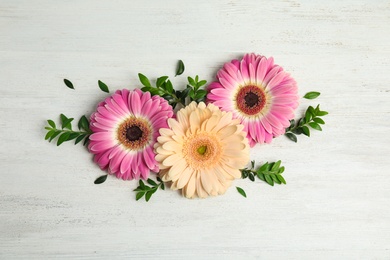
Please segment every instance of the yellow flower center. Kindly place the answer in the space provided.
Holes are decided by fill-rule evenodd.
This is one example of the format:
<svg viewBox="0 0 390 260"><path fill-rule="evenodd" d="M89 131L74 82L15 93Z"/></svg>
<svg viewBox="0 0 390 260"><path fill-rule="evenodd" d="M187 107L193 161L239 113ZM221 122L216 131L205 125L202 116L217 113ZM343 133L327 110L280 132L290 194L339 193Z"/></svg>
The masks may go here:
<svg viewBox="0 0 390 260"><path fill-rule="evenodd" d="M202 132L190 136L185 142L183 146L183 154L189 166L197 170L211 167L212 166L219 162L222 154L222 146L216 136L210 133Z"/></svg>
<svg viewBox="0 0 390 260"><path fill-rule="evenodd" d="M138 150L142 149L150 142L152 135L152 130L150 124L146 120L142 118L130 117L121 123L118 128L117 133L117 138L120 143L128 149L133 150Z"/></svg>

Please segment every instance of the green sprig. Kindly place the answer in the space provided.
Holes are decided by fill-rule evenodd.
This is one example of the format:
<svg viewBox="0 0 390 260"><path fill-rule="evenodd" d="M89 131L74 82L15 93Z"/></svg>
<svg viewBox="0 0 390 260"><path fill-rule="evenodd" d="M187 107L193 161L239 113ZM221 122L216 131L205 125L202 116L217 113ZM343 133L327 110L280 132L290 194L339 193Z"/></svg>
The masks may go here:
<svg viewBox="0 0 390 260"><path fill-rule="evenodd" d="M197 75L193 78L188 76L188 84L184 90L175 90L171 81L170 81L168 76L162 76L157 78L155 86L152 85L150 80L143 74L139 73L138 75L141 83L144 87L141 88L142 91L146 91L150 92L152 96L157 95L167 100L170 105L174 108L179 104L183 106L187 105L187 101L195 101L198 103L204 101L207 93L206 90L202 89L206 84L208 82L205 80L199 80L199 76ZM184 63L180 60L177 67L176 76L181 75L184 71Z"/></svg>
<svg viewBox="0 0 390 260"><path fill-rule="evenodd" d="M51 141L58 137L57 142L57 146L61 145L63 142L70 141L74 139L76 144L84 140L83 146L87 144L89 140L89 136L93 133L92 132L89 127L89 122L85 115L81 117L78 123L78 127L80 131L74 131L72 128L72 122L75 118L69 118L63 114L60 115L61 123L61 129L58 128L53 120L47 120L49 126L44 127L48 131L45 137L45 140Z"/></svg>
<svg viewBox="0 0 390 260"><path fill-rule="evenodd" d="M303 117L298 120L297 121L293 120L290 121L290 125L286 130L285 135L291 140L295 142L297 142L297 135L299 135L303 134L309 137L310 137L310 128L315 130L322 131L322 127L319 125L324 125L325 121L321 118L319 118L328 114L329 113L325 111L321 111L319 106L318 104L316 108L309 106L307 110L305 112L304 117Z"/></svg>
<svg viewBox="0 0 390 260"><path fill-rule="evenodd" d="M137 201L143 197L145 196L145 200L148 202L152 196L159 188L163 190L165 189L165 186L163 181L158 177L157 178L158 183L157 183L153 180L149 178L147 179L147 183L152 186L150 186L146 185L142 180L139 180L139 186L133 191L136 191L136 199Z"/></svg>
<svg viewBox="0 0 390 260"><path fill-rule="evenodd" d="M255 177L267 183L272 186L274 186L274 183L281 184L286 184L286 182L282 175L285 169L285 167L281 165L281 160L278 161L269 163L267 162L265 163L256 169L255 168L255 161L251 161L251 167L249 168L241 169L242 176L242 180L243 179L249 178L253 183L255 181Z"/></svg>

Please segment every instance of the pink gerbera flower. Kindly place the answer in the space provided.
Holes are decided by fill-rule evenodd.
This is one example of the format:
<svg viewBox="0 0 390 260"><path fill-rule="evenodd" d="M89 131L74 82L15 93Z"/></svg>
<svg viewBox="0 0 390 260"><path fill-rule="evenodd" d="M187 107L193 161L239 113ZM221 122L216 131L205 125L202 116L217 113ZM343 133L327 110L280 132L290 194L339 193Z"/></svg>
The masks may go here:
<svg viewBox="0 0 390 260"><path fill-rule="evenodd" d="M295 80L279 66L275 64L272 57L268 58L260 55L252 54L246 54L241 61L235 60L225 64L223 68L218 71L217 76L217 81L210 84L208 90L207 100L220 108L221 110L233 112L234 117L240 119L245 128L251 147L258 143L270 143L274 137L284 134L286 129L290 124L289 120L294 119L294 111L298 105L298 101L297 86Z"/></svg>
<svg viewBox="0 0 390 260"><path fill-rule="evenodd" d="M107 98L98 105L96 112L91 115L90 123L90 127L93 132L90 137L89 150L95 155L94 160L103 170L108 169L109 174L114 174L119 178L126 179L145 179L149 176L149 171L158 172L159 169L154 157L153 146L159 134L159 129L168 127L167 121L173 114L172 108L163 98L156 96L151 97L149 92L143 92L138 89L131 91L125 89L119 90L113 95Z"/></svg>

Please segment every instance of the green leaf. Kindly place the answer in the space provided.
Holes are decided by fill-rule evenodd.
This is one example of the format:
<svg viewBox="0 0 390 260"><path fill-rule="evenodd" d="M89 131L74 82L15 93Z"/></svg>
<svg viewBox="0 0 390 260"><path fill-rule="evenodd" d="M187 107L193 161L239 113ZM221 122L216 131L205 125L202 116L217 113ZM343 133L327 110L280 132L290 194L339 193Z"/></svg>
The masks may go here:
<svg viewBox="0 0 390 260"><path fill-rule="evenodd" d="M313 121L319 124L325 124L324 120L320 118L313 118Z"/></svg>
<svg viewBox="0 0 390 260"><path fill-rule="evenodd" d="M149 201L151 197L156 191L156 189L153 189L151 190L147 192L146 191L145 200L148 202Z"/></svg>
<svg viewBox="0 0 390 260"><path fill-rule="evenodd" d="M199 99L205 97L207 93L208 92L202 89L200 90L198 90L195 95L194 98L195 99Z"/></svg>
<svg viewBox="0 0 390 260"><path fill-rule="evenodd" d="M272 166L271 171L275 171L274 172L278 170L281 164L281 160L279 160Z"/></svg>
<svg viewBox="0 0 390 260"><path fill-rule="evenodd" d="M139 180L139 186L143 189L147 188L146 187L146 186L142 180Z"/></svg>
<svg viewBox="0 0 390 260"><path fill-rule="evenodd" d="M308 122L309 122L312 117L312 115L309 110L308 108L305 113L305 121Z"/></svg>
<svg viewBox="0 0 390 260"><path fill-rule="evenodd" d="M78 123L78 128L81 130L82 129L88 132L90 131L89 124L89 122L85 115L83 115L80 119Z"/></svg>
<svg viewBox="0 0 390 260"><path fill-rule="evenodd" d="M107 85L103 82L99 80L98 81L98 85L100 89L104 92L109 93L109 89Z"/></svg>
<svg viewBox="0 0 390 260"><path fill-rule="evenodd" d="M316 114L319 116L324 116L328 114L328 112L324 111L320 111Z"/></svg>
<svg viewBox="0 0 390 260"><path fill-rule="evenodd" d="M285 168L284 166L280 167L278 170L278 174L282 174L284 172Z"/></svg>
<svg viewBox="0 0 390 260"><path fill-rule="evenodd" d="M283 176L281 175L276 175L276 176L280 181L281 183L286 184L286 182Z"/></svg>
<svg viewBox="0 0 390 260"><path fill-rule="evenodd" d="M173 90L173 86L170 80L169 79L166 83L166 89L169 93L173 93L174 89Z"/></svg>
<svg viewBox="0 0 390 260"><path fill-rule="evenodd" d="M48 140L55 132L55 130L51 130L50 132L49 130L45 137L45 140Z"/></svg>
<svg viewBox="0 0 390 260"><path fill-rule="evenodd" d="M68 118L63 114L60 115L60 116L62 124L62 129L66 128L70 130L72 130L72 126L71 123L73 120L73 118Z"/></svg>
<svg viewBox="0 0 390 260"><path fill-rule="evenodd" d="M105 182L108 176L109 175L103 175L99 177L94 181L94 184L100 184Z"/></svg>
<svg viewBox="0 0 390 260"><path fill-rule="evenodd" d="M312 91L314 92L309 92L304 95L304 98L309 99L313 99L317 98L320 94L320 92L316 92Z"/></svg>
<svg viewBox="0 0 390 260"><path fill-rule="evenodd" d="M252 172L251 171L248 175L249 179L253 182L255 181L255 178Z"/></svg>
<svg viewBox="0 0 390 260"><path fill-rule="evenodd" d="M264 174L263 174L259 172L257 172L257 177L263 181L265 181L265 179Z"/></svg>
<svg viewBox="0 0 390 260"><path fill-rule="evenodd" d="M163 182L161 182L160 186L163 191L165 188L165 186Z"/></svg>
<svg viewBox="0 0 390 260"><path fill-rule="evenodd" d="M198 82L197 87L201 87L205 85L207 82L206 80L200 80L202 81Z"/></svg>
<svg viewBox="0 0 390 260"><path fill-rule="evenodd" d="M192 87L195 87L196 85L196 83L193 78L189 77L187 78L189 83Z"/></svg>
<svg viewBox="0 0 390 260"><path fill-rule="evenodd" d="M146 87L152 88L152 87L148 78L142 74L140 73L138 74L140 82Z"/></svg>
<svg viewBox="0 0 390 260"><path fill-rule="evenodd" d="M157 183L151 179L148 178L147 180L147 184L148 183L153 186L157 186Z"/></svg>
<svg viewBox="0 0 390 260"><path fill-rule="evenodd" d="M47 119L48 124L53 128L56 128L56 125L54 121L49 119L48 121Z"/></svg>
<svg viewBox="0 0 390 260"><path fill-rule="evenodd" d="M64 82L67 87L71 89L74 89L74 87L72 83L72 82L67 79L64 79Z"/></svg>
<svg viewBox="0 0 390 260"><path fill-rule="evenodd" d="M179 60L176 71L176 75L174 76L176 76L180 75L184 72L185 68L184 64L182 60Z"/></svg>
<svg viewBox="0 0 390 260"><path fill-rule="evenodd" d="M316 130L321 131L322 131L322 129L320 125L314 122L310 122L309 125L311 127Z"/></svg>
<svg viewBox="0 0 390 260"><path fill-rule="evenodd" d="M274 186L274 182L270 176L268 175L264 175L265 177L266 182L267 182L269 185Z"/></svg>
<svg viewBox="0 0 390 260"><path fill-rule="evenodd" d="M270 175L273 181L278 184L281 184L281 182L277 177L275 174L271 174L273 175Z"/></svg>
<svg viewBox="0 0 390 260"><path fill-rule="evenodd" d="M295 142L297 142L297 138L295 134L291 133L286 133L285 136L289 138L291 140Z"/></svg>
<svg viewBox="0 0 390 260"><path fill-rule="evenodd" d="M136 201L137 201L142 198L145 194L145 192L139 192L137 193L136 194Z"/></svg>
<svg viewBox="0 0 390 260"><path fill-rule="evenodd" d="M89 136L87 136L84 140L83 144L84 146L88 145L89 141Z"/></svg>
<svg viewBox="0 0 390 260"><path fill-rule="evenodd" d="M62 134L61 134L59 138L58 137L57 146L58 146L62 144L63 142L67 141L71 133L70 132L66 132Z"/></svg>
<svg viewBox="0 0 390 260"><path fill-rule="evenodd" d="M264 164L258 169L258 172L262 172L266 170L267 170L268 166L269 166L268 162Z"/></svg>
<svg viewBox="0 0 390 260"><path fill-rule="evenodd" d="M57 131L50 137L49 142L50 142L62 132L58 130L59 131Z"/></svg>
<svg viewBox="0 0 390 260"><path fill-rule="evenodd" d="M82 134L78 136L75 141L75 145L79 143L80 142L85 138L86 134Z"/></svg>
<svg viewBox="0 0 390 260"><path fill-rule="evenodd" d="M157 78L156 85L157 88L160 88L164 82L168 79L168 76L164 76Z"/></svg>
<svg viewBox="0 0 390 260"><path fill-rule="evenodd" d="M76 132L71 132L67 140L68 141L72 140L76 138L81 134Z"/></svg>
<svg viewBox="0 0 390 260"><path fill-rule="evenodd" d="M310 137L310 131L308 127L307 126L303 126L302 128L303 134L307 135L306 136Z"/></svg>
<svg viewBox="0 0 390 260"><path fill-rule="evenodd" d="M247 197L245 191L241 188L237 186L236 187L237 191L244 197L246 198Z"/></svg>

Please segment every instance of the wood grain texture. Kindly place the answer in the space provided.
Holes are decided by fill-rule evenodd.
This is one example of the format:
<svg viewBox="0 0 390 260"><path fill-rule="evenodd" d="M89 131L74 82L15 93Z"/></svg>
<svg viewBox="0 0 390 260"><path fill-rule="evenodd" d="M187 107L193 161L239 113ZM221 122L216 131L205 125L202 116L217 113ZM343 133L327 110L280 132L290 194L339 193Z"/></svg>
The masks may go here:
<svg viewBox="0 0 390 260"><path fill-rule="evenodd" d="M390 259L390 176L389 171L390 139L390 87L389 82L390 60L390 1L144 1L26 1L2 0L0 4L0 165L0 258L82 258L250 259ZM137 73L141 72L153 79L164 74L173 76L177 60L182 59L186 65L185 76L198 74L210 82L224 62L241 57L246 51L271 56L297 79L300 95L314 89L323 93L316 101L302 100L297 116L309 105L320 103L323 109L329 111L323 133L313 132L312 138L301 137L296 145L282 136L269 145L258 145L251 152L251 158L264 162L281 159L286 167L287 186L270 187L264 184L239 180L234 184L245 189L249 198L243 199L233 187L223 196L202 200L188 200L171 191L157 193L149 203L134 200L136 182L123 182L111 177L104 185L96 186L92 181L102 173L92 161L91 155L83 147L66 144L58 148L43 140L45 120L63 113L75 117L92 113L98 101L107 96L96 87L99 78L113 89L138 87ZM74 83L76 90L67 89L61 81L67 77ZM174 78L175 86L184 85L186 76Z"/></svg>

